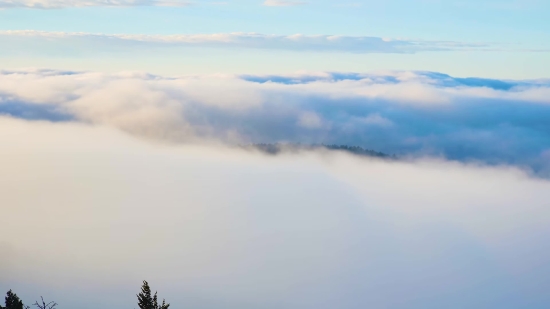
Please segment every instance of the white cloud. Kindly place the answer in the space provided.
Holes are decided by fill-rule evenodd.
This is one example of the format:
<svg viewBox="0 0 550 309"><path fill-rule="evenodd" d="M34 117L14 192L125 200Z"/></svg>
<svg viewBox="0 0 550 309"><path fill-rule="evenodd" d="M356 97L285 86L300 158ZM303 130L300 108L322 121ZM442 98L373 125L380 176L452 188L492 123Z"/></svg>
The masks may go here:
<svg viewBox="0 0 550 309"><path fill-rule="evenodd" d="M0 8L6 9L9 8L22 8L45 9L55 9L71 7L91 7L100 6L117 7L140 6L172 6L176 7L187 6L194 4L192 2L181 0L166 1L162 0L0 0Z"/></svg>
<svg viewBox="0 0 550 309"><path fill-rule="evenodd" d="M323 127L323 121L316 113L312 112L305 112L300 115L298 123L301 126L305 128L313 129L317 129Z"/></svg>
<svg viewBox="0 0 550 309"><path fill-rule="evenodd" d="M235 33L154 35L130 34L101 34L74 32L52 32L29 30L6 30L0 32L0 41L16 50L18 46L27 46L31 44L44 47L54 44L54 48L65 45L70 46L71 50L81 48L83 53L87 52L107 49L124 47L135 48L135 44L146 44L150 46L196 46L221 48L226 47L302 51L329 51L363 53L412 53L426 51L454 51L483 50L489 47L484 44L478 44L442 41L428 41L401 39L391 39L365 36L311 35L296 34L292 35L276 35L253 33ZM94 48L89 48L86 44L90 44Z"/></svg>
<svg viewBox="0 0 550 309"><path fill-rule="evenodd" d="M375 126L388 127L394 125L394 123L390 120L384 117L377 113L373 113L375 114L371 114L366 117L360 118L359 121L363 122L366 124Z"/></svg>
<svg viewBox="0 0 550 309"><path fill-rule="evenodd" d="M251 76L217 75L166 77L140 73L107 74L92 72L29 71L0 71L0 113L26 119L69 120L113 127L137 136L157 140L181 143L220 143L238 144L280 142L346 144L360 146L392 154L425 155L441 156L463 161L478 160L489 163L511 163L532 168L539 175L549 175L550 171L546 154L550 147L550 138L546 131L550 109L548 81L504 81L454 78L442 74L426 72L391 72L367 74L323 73L286 76Z"/></svg>
<svg viewBox="0 0 550 309"><path fill-rule="evenodd" d="M0 117L0 142L2 149L0 164L0 202L3 210L0 219L0 291L13 289L29 304L41 295L68 308L96 308L132 306L143 278L175 307L202 308L387 308L391 309L438 308L450 303L456 308L472 308L481 303L490 308L525 308L549 303L547 291L539 287L548 280L550 225L550 182L529 177L515 167L489 167L428 160L405 162L367 160L341 154L305 153L272 157L224 148L149 144L104 126L64 123L31 122Z"/></svg>
<svg viewBox="0 0 550 309"><path fill-rule="evenodd" d="M276 0L265 0L264 3L265 6L294 6L307 4L307 2L297 1Z"/></svg>

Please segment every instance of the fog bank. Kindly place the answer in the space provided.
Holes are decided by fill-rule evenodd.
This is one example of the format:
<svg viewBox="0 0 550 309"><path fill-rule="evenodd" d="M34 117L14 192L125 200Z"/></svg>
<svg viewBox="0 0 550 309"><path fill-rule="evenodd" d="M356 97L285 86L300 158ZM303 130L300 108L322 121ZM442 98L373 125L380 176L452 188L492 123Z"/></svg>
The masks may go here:
<svg viewBox="0 0 550 309"><path fill-rule="evenodd" d="M550 182L530 177L516 167L478 165L430 159L419 159L398 162L361 158L340 153L311 152L274 156L217 146L192 146L147 141L105 125L58 122L31 121L2 117L0 121L0 205L0 292L12 288L28 305L41 295L58 302L61 308L135 307L135 296L144 278L175 308L456 308L546 308L550 302L549 231L550 221Z"/></svg>

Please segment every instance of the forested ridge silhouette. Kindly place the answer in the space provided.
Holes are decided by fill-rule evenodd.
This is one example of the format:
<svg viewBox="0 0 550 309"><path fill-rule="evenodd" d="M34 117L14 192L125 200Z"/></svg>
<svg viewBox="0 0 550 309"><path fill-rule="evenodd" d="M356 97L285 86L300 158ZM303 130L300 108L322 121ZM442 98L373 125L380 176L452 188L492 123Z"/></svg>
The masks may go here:
<svg viewBox="0 0 550 309"><path fill-rule="evenodd" d="M256 149L269 154L275 155L286 152L291 152L309 150L318 150L341 151L361 156L376 157L390 159L395 159L396 155L381 152L357 146L334 144L308 144L288 143L290 144L282 143L256 143L243 146L248 149Z"/></svg>

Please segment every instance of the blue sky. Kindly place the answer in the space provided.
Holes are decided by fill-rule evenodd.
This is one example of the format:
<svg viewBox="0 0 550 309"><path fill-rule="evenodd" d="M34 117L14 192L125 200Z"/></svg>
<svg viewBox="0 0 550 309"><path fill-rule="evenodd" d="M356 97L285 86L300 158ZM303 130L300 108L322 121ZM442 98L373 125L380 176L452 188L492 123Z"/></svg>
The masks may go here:
<svg viewBox="0 0 550 309"><path fill-rule="evenodd" d="M42 5L50 5L48 9L27 8L36 2L21 0L13 2L26 7L0 9L0 30L29 30L53 32L80 32L98 34L132 34L136 35L203 34L250 32L268 35L320 35L361 36L422 41L451 41L457 44L485 44L484 50L429 52L410 54L319 52L288 52L226 48L171 48L152 52L148 46L117 53L103 50L101 46L86 47L91 52L100 52L102 57L70 54L66 45L60 44L54 52L47 54L40 45L32 47L32 57L21 57L28 52L28 45L12 41L3 43L11 47L12 54L0 54L1 66L12 68L24 66L112 70L141 70L164 74L211 73L287 73L301 70L320 71L367 71L385 69L424 70L439 71L460 76L480 76L498 78L545 78L550 65L550 4L546 1L441 1L431 0L353 1L347 2L328 0L323 1L295 2L299 5L267 6L260 0L226 1L196 1L184 6L156 6L154 2L141 2L123 6L106 6L91 0L93 6L81 7L82 1L41 1ZM84 43L67 43L75 49Z"/></svg>

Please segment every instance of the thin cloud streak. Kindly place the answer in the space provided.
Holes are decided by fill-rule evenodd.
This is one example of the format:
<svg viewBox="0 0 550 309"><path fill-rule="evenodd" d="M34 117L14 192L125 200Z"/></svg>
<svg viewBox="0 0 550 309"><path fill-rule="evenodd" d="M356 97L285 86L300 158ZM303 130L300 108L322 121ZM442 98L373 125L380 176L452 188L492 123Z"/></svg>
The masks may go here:
<svg viewBox="0 0 550 309"><path fill-rule="evenodd" d="M22 8L35 9L55 9L75 7L97 7L101 6L108 7L121 7L144 6L158 6L181 7L189 6L194 4L194 2L179 0L168 1L164 0L0 0L0 9Z"/></svg>
<svg viewBox="0 0 550 309"><path fill-rule="evenodd" d="M162 35L106 34L100 34L76 32L52 32L29 30L9 30L0 32L0 42L11 46L15 49L24 42L38 46L42 44L48 46L54 44L52 48L56 46L70 46L72 50L85 43L89 43L92 50L109 48L114 45L118 48L126 46L131 47L140 44L153 47L186 46L190 47L237 48L262 49L300 51L323 51L361 53L412 53L432 51L452 51L491 50L495 48L485 44L444 41L429 41L387 38L364 36L318 35L304 35L300 34L288 35L276 35L253 33L186 34Z"/></svg>
<svg viewBox="0 0 550 309"><path fill-rule="evenodd" d="M296 6L308 4L307 2L297 1L277 0L265 0L263 4L265 6Z"/></svg>

